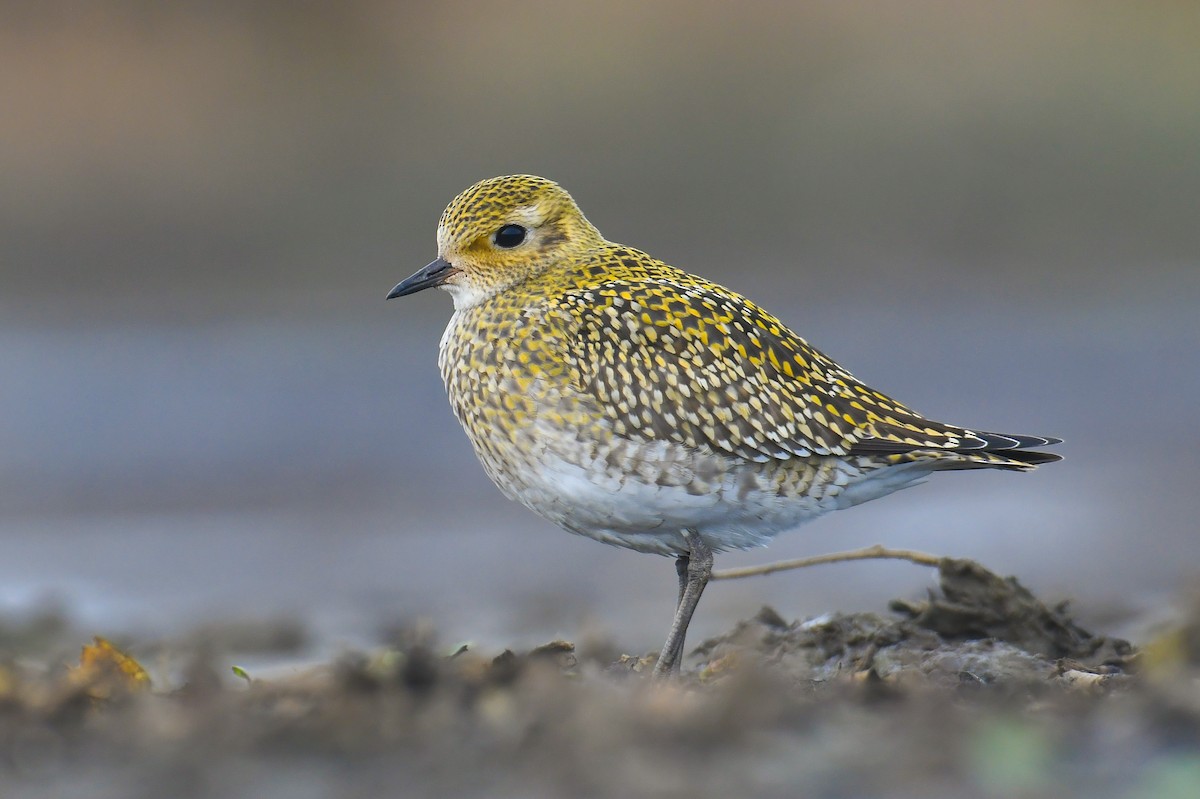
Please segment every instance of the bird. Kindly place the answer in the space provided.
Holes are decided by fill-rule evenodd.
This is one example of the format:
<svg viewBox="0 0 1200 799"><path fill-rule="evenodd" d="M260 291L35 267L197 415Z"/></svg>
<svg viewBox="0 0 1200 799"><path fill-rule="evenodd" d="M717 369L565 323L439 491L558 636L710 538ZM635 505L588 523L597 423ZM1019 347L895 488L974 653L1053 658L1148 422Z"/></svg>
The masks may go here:
<svg viewBox="0 0 1200 799"><path fill-rule="evenodd" d="M675 615L652 672L657 678L680 674L687 629L712 571L714 553L765 545L777 534L831 511L848 508L924 481L935 472L987 468L1022 472L1062 458L1038 449L1062 442L1059 438L995 433L933 421L860 381L762 307L729 289L602 236L565 189L547 178L509 174L477 182L449 202L437 225L437 258L391 289L388 300L436 287L451 294L454 309L440 342L438 362L450 403L486 473L505 495L568 531L635 551L675 557L678 586Z"/></svg>

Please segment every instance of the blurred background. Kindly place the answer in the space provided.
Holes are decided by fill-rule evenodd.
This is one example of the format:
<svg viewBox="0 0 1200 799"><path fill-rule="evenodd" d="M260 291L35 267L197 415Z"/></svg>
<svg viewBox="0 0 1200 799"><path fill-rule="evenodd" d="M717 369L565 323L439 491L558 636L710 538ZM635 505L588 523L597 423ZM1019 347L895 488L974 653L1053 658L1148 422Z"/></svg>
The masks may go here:
<svg viewBox="0 0 1200 799"><path fill-rule="evenodd" d="M13 619L52 602L90 631L169 635L212 620L292 618L309 630L317 649L362 644L399 619L428 618L447 638L513 646L607 632L628 652L657 648L668 627L676 587L672 563L567 535L503 498L486 479L447 405L434 361L450 298L435 292L384 304L388 289L434 257L434 226L445 203L474 180L515 171L542 174L565 185L604 234L755 297L858 376L930 416L999 431L1063 436L1065 461L1031 474L955 474L781 536L770 549L719 557L718 568L881 543L979 559L1111 632L1134 631L1163 616L1200 573L1200 423L1200 13L1191 1L1136 4L1086 1L733 4L615 0L600 7L546 2L8 3L0 8L0 612ZM693 628L696 641L769 602L790 618L834 610L880 609L888 597L923 593L931 575L905 563L858 563L711 586Z"/></svg>

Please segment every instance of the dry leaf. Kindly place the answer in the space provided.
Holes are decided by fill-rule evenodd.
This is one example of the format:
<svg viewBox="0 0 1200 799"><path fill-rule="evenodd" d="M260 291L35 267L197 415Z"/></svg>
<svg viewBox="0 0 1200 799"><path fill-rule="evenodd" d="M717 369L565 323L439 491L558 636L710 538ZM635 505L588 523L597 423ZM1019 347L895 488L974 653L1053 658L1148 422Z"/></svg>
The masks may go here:
<svg viewBox="0 0 1200 799"><path fill-rule="evenodd" d="M148 673L135 659L123 652L103 637L95 636L91 645L85 645L82 649L80 665L71 671L71 681L85 689L89 696L98 699L107 699L118 693L125 693L150 688L150 679Z"/></svg>

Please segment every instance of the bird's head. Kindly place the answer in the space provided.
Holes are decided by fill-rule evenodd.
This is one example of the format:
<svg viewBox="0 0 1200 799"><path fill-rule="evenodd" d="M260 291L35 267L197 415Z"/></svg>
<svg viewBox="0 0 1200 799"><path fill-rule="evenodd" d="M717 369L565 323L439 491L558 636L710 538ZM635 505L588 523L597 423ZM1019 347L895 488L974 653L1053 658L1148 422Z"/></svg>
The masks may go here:
<svg viewBox="0 0 1200 799"><path fill-rule="evenodd" d="M389 299L437 286L452 294L456 309L466 309L569 258L573 254L603 241L595 227L586 219L570 195L553 181L531 175L512 175L480 181L457 196L443 212L437 230L438 258L395 287L389 295Z"/></svg>

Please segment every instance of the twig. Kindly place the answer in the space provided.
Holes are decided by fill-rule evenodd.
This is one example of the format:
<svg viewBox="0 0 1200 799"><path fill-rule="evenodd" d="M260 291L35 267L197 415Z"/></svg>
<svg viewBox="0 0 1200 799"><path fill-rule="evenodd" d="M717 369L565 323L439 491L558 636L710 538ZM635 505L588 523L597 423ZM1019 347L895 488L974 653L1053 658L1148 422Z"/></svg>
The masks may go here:
<svg viewBox="0 0 1200 799"><path fill-rule="evenodd" d="M871 559L896 559L905 560L921 565L937 567L944 558L929 554L910 550L890 549L880 545L874 545L862 549L776 562L755 566L714 571L711 576L711 580L734 579L755 576L762 576L782 571L838 562Z"/></svg>

